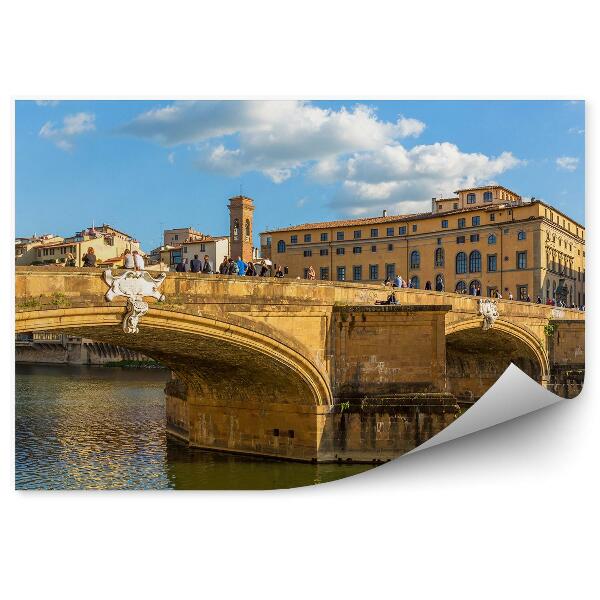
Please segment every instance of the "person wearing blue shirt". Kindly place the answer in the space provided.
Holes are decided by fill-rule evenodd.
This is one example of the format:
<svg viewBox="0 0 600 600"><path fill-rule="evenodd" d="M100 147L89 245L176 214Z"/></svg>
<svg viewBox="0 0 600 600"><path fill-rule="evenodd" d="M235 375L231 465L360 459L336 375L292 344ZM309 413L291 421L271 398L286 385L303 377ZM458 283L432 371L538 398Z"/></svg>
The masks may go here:
<svg viewBox="0 0 600 600"><path fill-rule="evenodd" d="M237 261L236 261L238 268L238 275L240 276L244 276L246 272L247 266L247 264L243 261L241 257L238 257Z"/></svg>

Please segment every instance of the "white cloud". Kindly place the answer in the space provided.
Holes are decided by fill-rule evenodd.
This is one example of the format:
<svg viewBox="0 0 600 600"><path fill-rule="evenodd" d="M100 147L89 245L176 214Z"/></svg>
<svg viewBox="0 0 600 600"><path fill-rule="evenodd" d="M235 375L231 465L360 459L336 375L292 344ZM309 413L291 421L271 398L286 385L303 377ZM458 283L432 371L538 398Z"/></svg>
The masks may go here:
<svg viewBox="0 0 600 600"><path fill-rule="evenodd" d="M323 181L330 172L335 179L343 179L342 188L333 201L334 206L343 207L358 214L376 208L395 209L399 212L424 211L430 208L430 198L451 195L456 189L484 184L491 184L496 176L524 163L507 151L496 157L489 157L480 153L464 153L456 145L449 143L435 143L428 145L418 145L407 151L402 145L386 146L376 151L357 154L334 166L318 164L315 168L315 176Z"/></svg>
<svg viewBox="0 0 600 600"><path fill-rule="evenodd" d="M422 211L430 208L430 197L450 194L458 188L488 183L507 170L525 163L506 151L494 158L480 153L464 153L453 143L436 143L406 148L404 139L420 136L426 125L418 120L402 116L390 121L380 120L374 108L361 104L337 110L321 108L304 101L235 101L201 102L177 102L142 114L122 128L122 132L170 147L185 145L196 149L198 153L196 164L202 170L237 177L248 171L259 171L276 183L285 181L304 169L315 181L339 185L331 203L342 211L359 214L381 208Z"/></svg>
<svg viewBox="0 0 600 600"><path fill-rule="evenodd" d="M57 127L54 122L50 121L46 122L41 128L39 132L40 137L51 140L62 150L69 150L73 147L72 138L84 133L95 130L95 114L81 112L76 114L66 115L63 119L62 126Z"/></svg>
<svg viewBox="0 0 600 600"><path fill-rule="evenodd" d="M54 106L58 105L59 101L55 100L38 100L34 102L39 106Z"/></svg>
<svg viewBox="0 0 600 600"><path fill-rule="evenodd" d="M568 133L573 134L578 134L580 135L585 133L585 129L577 127L572 127L568 129Z"/></svg>
<svg viewBox="0 0 600 600"><path fill-rule="evenodd" d="M579 160L580 159L576 157L563 156L556 158L556 164L559 169L570 171L572 172L576 170L578 166Z"/></svg>
<svg viewBox="0 0 600 600"><path fill-rule="evenodd" d="M167 159L170 164L174 164L175 162L175 152L170 152L167 157Z"/></svg>
<svg viewBox="0 0 600 600"><path fill-rule="evenodd" d="M235 101L201 102L180 102L144 113L122 128L123 132L151 140L166 146L191 143L199 145L200 154L197 164L202 169L233 176L250 171L260 171L277 183L284 181L293 175L294 171L310 162L349 153L373 149L402 138L418 136L426 126L418 120L400 116L395 122L379 120L374 109L363 105L337 110L323 109L302 101ZM226 139L235 136L235 140Z"/></svg>

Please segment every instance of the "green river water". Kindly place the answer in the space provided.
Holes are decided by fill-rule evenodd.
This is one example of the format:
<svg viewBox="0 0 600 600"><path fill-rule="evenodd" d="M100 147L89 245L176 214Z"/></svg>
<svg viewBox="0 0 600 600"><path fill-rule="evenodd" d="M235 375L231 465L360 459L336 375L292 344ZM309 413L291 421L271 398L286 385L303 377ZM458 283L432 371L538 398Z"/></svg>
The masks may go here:
<svg viewBox="0 0 600 600"><path fill-rule="evenodd" d="M368 465L317 465L250 458L226 454L189 449L167 439L165 428L165 404L163 388L169 374L165 370L62 366L16 365L16 430L15 485L17 489L79 490L84 489L171 489L194 490L225 489L266 489L289 488L331 481L368 470Z"/></svg>

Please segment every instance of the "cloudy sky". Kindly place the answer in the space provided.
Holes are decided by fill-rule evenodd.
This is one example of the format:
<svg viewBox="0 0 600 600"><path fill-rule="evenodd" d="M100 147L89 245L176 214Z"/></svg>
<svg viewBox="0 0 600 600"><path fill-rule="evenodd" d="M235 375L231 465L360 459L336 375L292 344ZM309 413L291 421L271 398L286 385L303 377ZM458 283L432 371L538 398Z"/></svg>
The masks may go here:
<svg viewBox="0 0 600 600"><path fill-rule="evenodd" d="M137 236L147 250L159 244L162 228L191 225L208 234L228 233L227 199L241 192L255 199L255 232L298 223L379 214L384 207L391 214L429 210L431 196L448 196L458 188L497 182L526 197L539 197L584 223L584 103L573 101L221 101L17 101L16 112L16 234L21 235L50 232L67 235L92 224L106 222Z"/></svg>

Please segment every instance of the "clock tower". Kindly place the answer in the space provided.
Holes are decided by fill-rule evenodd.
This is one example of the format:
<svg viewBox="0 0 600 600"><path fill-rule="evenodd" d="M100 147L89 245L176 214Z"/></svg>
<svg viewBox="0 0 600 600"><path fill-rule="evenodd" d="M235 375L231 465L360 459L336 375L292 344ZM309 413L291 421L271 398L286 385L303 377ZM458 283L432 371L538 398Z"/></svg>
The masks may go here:
<svg viewBox="0 0 600 600"><path fill-rule="evenodd" d="M252 237L254 204L252 199L241 195L229 198L230 226L230 249L231 255L236 261L238 256L242 258L245 262L251 261L253 257L253 239Z"/></svg>

